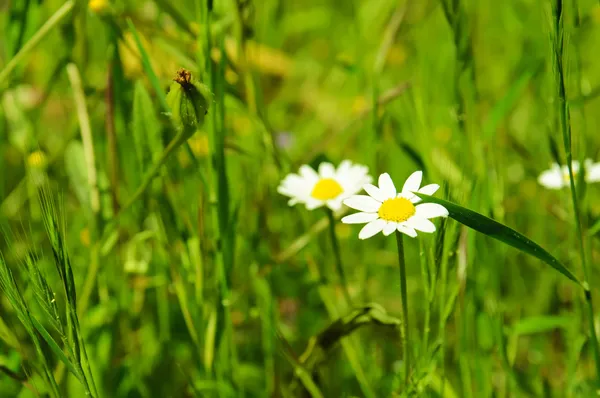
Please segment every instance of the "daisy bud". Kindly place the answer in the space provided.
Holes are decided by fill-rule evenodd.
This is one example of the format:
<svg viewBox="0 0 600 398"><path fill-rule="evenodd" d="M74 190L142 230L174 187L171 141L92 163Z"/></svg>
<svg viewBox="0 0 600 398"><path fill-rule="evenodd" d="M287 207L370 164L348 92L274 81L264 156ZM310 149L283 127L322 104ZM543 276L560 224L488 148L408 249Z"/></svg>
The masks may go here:
<svg viewBox="0 0 600 398"><path fill-rule="evenodd" d="M171 117L174 124L178 130L186 130L193 134L203 123L209 108L210 102L210 91L207 86L193 79L190 72L182 68L178 70L175 78L169 89L166 99L171 111Z"/></svg>

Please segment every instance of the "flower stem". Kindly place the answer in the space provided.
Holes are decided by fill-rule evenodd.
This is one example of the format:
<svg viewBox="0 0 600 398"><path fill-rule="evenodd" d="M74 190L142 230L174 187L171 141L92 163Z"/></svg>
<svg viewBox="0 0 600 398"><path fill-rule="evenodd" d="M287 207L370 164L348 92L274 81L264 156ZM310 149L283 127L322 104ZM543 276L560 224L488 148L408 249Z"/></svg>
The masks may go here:
<svg viewBox="0 0 600 398"><path fill-rule="evenodd" d="M558 0L553 11L555 19L555 28L553 44L554 50L554 74L557 90L559 122L566 154L572 203L573 203L574 215L584 278L583 283L585 301L587 308L590 333L590 342L596 369L596 386L600 388L600 346L594 322L594 312L591 292L589 288L590 272L586 257L585 242L586 236L583 231L579 200L575 183L575 178L573 170L572 135L570 120L570 111L567 99L565 79L565 28L563 20L563 0Z"/></svg>
<svg viewBox="0 0 600 398"><path fill-rule="evenodd" d="M333 248L335 259L335 263L338 275L346 302L349 307L352 307L352 302L351 297L349 293L347 281L342 263L340 250L339 243L335 229L335 220L334 215L332 210L327 208L326 211L328 217L329 223L329 232L331 241Z"/></svg>
<svg viewBox="0 0 600 398"><path fill-rule="evenodd" d="M410 372L409 337L409 328L408 313L407 296L406 273L406 266L405 262L403 238L402 233L396 231L396 236L398 251L398 256L400 275L401 298L402 312L402 323L401 328L403 343L403 348L405 371L405 391L408 386Z"/></svg>

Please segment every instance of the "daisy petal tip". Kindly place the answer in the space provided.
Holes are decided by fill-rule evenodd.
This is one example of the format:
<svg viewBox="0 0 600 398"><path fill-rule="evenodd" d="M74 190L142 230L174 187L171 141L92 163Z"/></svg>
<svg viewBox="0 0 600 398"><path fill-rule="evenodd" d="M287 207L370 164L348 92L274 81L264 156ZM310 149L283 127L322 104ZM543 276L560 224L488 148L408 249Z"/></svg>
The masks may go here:
<svg viewBox="0 0 600 398"><path fill-rule="evenodd" d="M387 199L395 197L397 192L396 188L389 174L388 173L384 173L379 176L378 183L379 189Z"/></svg>
<svg viewBox="0 0 600 398"><path fill-rule="evenodd" d="M436 184L430 184L420 188L417 192L417 193L421 193L427 195L433 195L440 187L440 185Z"/></svg>

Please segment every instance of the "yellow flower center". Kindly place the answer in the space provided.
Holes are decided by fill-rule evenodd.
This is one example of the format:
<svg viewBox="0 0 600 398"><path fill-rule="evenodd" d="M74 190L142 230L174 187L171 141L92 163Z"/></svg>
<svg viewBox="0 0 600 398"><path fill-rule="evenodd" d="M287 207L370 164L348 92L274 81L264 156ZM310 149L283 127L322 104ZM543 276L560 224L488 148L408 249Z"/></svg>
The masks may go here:
<svg viewBox="0 0 600 398"><path fill-rule="evenodd" d="M332 199L336 197L342 193L343 189L338 182L331 178L325 178L318 181L315 185L311 193L311 196L316 199L324 201Z"/></svg>
<svg viewBox="0 0 600 398"><path fill-rule="evenodd" d="M380 218L387 221L398 222L403 222L407 220L416 213L416 209L414 205L407 199L402 197L395 198L389 199L383 202L378 211L378 214Z"/></svg>

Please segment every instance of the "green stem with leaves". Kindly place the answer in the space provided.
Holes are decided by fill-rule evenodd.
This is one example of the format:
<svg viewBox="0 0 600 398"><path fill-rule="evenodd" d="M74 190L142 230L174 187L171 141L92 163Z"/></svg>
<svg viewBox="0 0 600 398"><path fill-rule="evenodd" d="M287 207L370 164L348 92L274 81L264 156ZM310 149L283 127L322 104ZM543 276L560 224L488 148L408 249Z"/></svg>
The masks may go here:
<svg viewBox="0 0 600 398"><path fill-rule="evenodd" d="M329 223L329 233L332 245L335 258L335 264L338 275L346 302L349 307L352 307L352 302L348 287L347 279L345 273L343 266L339 244L338 238L335 229L335 219L333 211L327 208L326 211Z"/></svg>
<svg viewBox="0 0 600 398"><path fill-rule="evenodd" d="M401 298L402 314L402 322L401 329L403 345L405 375L405 391L409 384L410 370L410 353L409 346L410 348L409 327L408 313L407 296L406 273L406 265L405 261L403 237L401 232L396 231L396 236L398 251L398 257L400 277Z"/></svg>

